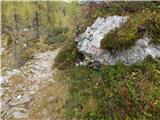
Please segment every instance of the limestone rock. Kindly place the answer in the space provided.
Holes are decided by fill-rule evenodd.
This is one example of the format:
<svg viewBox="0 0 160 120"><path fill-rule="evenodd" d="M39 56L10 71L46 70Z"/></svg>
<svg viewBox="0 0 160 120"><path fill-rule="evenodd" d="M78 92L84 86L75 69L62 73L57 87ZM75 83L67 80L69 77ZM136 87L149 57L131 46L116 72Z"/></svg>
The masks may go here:
<svg viewBox="0 0 160 120"><path fill-rule="evenodd" d="M95 61L99 61L102 64L109 64L114 65L117 61L121 61L125 63L123 64L132 64L136 62L141 61L150 55L151 56L154 58L156 57L160 57L160 45L154 45L150 43L150 42L152 38L147 37L149 36L144 36L143 38L136 41L134 45L130 48L122 51L117 51L113 54L110 52L106 50L101 49L100 47L101 41L109 31L110 31L121 26L121 24L125 23L127 21L127 17L125 16L110 16L106 18L102 18L98 17L94 24L86 29L86 31L82 34L77 37L76 42L78 42L78 47L79 51L83 53L86 57L90 57L91 59Z"/></svg>

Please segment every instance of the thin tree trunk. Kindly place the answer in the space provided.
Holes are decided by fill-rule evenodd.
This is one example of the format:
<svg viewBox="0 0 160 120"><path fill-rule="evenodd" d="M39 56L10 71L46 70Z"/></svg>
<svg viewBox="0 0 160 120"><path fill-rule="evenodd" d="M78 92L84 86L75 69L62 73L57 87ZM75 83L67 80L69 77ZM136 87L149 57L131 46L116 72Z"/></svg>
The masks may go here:
<svg viewBox="0 0 160 120"><path fill-rule="evenodd" d="M64 16L66 16L64 6L63 2L62 1L61 7L61 11ZM65 29L65 22L64 18L62 18L63 24L63 30L62 34L64 35Z"/></svg>
<svg viewBox="0 0 160 120"><path fill-rule="evenodd" d="M37 8L35 12L35 26L36 34L36 38L39 38L40 31L39 30L39 12L38 14L39 8L38 2L35 2L35 4ZM38 10L37 10L37 9L38 9Z"/></svg>
<svg viewBox="0 0 160 120"><path fill-rule="evenodd" d="M51 20L50 15L50 10L49 1L47 1L47 20L50 25Z"/></svg>
<svg viewBox="0 0 160 120"><path fill-rule="evenodd" d="M18 31L19 33L18 21L18 17L16 9L16 5L15 1L13 1L14 7L14 14L13 12L14 22L15 24L12 29L13 34L12 32L11 35L13 42L13 52L14 66L17 67L20 65L21 65L22 61L18 53L17 47L17 43L19 40Z"/></svg>
<svg viewBox="0 0 160 120"><path fill-rule="evenodd" d="M47 37L51 36L50 35L50 28L51 22L50 13L50 9L49 2L48 0L46 6L47 4L47 20L48 26L47 33Z"/></svg>

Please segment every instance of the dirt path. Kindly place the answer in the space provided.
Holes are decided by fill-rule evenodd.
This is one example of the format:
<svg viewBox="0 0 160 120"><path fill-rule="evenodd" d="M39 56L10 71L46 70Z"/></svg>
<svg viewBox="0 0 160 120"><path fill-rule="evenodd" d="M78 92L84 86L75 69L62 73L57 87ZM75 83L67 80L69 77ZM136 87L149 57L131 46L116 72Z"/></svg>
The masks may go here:
<svg viewBox="0 0 160 120"><path fill-rule="evenodd" d="M5 85L3 85L2 89L3 91L1 103L2 107L1 111L1 115L4 120L15 120L19 119L24 120L60 120L62 119L61 110L65 101L66 90L66 86L64 81L56 81L55 78L57 70L52 68L52 67L54 63L54 60L58 53L59 53L59 49L54 50L56 51L49 51L42 53L36 54L33 59L28 62L18 70L14 75L12 70L9 77L4 76L1 78L7 78Z"/></svg>

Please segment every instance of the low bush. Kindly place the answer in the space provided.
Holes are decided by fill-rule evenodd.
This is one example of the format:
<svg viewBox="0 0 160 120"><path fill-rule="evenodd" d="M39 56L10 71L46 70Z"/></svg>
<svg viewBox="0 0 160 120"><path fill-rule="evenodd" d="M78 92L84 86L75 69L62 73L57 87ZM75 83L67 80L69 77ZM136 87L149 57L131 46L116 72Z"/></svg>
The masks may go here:
<svg viewBox="0 0 160 120"><path fill-rule="evenodd" d="M87 120L93 119L97 120L116 119L120 120L129 119L159 119L159 104L160 106L159 99L160 91L159 87L160 73L160 59L153 59L149 57L142 62L133 64L134 65L126 66L120 61L115 64L117 65L111 66L112 65L102 66L99 70L95 70L89 67L85 66L75 66L75 63L80 54L77 50L76 44L72 42L68 42L61 50L59 54L56 59L56 64L55 62L56 67L63 71L66 77L68 84L69 90L69 94L66 103L64 107L65 108L64 115L66 119L82 119Z"/></svg>
<svg viewBox="0 0 160 120"><path fill-rule="evenodd" d="M118 15L117 14L121 15L126 14L132 14L140 12L146 9L150 10L151 11L155 11L160 12L160 2L156 1L120 1L116 2L118 1L113 1L110 6L106 13L110 14L114 14Z"/></svg>
<svg viewBox="0 0 160 120"><path fill-rule="evenodd" d="M98 70L95 70L89 67L85 66L75 66L76 61L80 54L77 49L75 43L69 41L61 50L59 54L56 59L56 67L63 71L67 79L69 90L69 94L65 106L65 110L64 114L66 119L99 120L135 120L142 120L140 119L148 120L152 119L155 120L159 119L159 108L160 104L159 100L160 94L159 84L160 80L160 59L156 59L146 58L143 62L132 64L134 65L126 66L121 62L117 62L116 65L112 66L111 65L103 66ZM157 29L151 21L147 21L153 14L153 12L149 12L144 11L140 13L136 13L147 7L142 8L137 4L136 8L126 8L130 6L133 7L132 3L128 3L129 6L124 6L125 12L132 13L128 21L121 27L112 31L107 35L110 37L105 37L106 40L102 40L101 47L103 46L105 50L106 49L111 50L115 49L121 50L126 49L132 45L139 38L143 36L136 32L139 25L146 26L148 32L153 34L154 32L148 30ZM117 7L115 13L120 12L118 13L123 14L120 8L121 4L117 4L118 2L115 4ZM158 22L156 18L160 14L155 13L156 25ZM150 29L146 23L155 27ZM91 18L88 18L88 24L87 25L91 23ZM96 14L101 15L102 10L97 12ZM158 8L156 4L153 8ZM151 11L151 5L149 10ZM114 8L111 14L113 14ZM156 39L158 34L156 33Z"/></svg>
<svg viewBox="0 0 160 120"><path fill-rule="evenodd" d="M65 39L67 39L65 35L55 35L55 36L48 38L46 42L48 44L57 44L61 43L65 41Z"/></svg>
<svg viewBox="0 0 160 120"><path fill-rule="evenodd" d="M157 12L153 13L149 11L145 11L139 14L136 14L132 15L129 17L127 22L120 26L122 27L118 28L117 28L109 32L104 38L101 42L101 48L104 49L111 51L114 50L122 51L122 50L130 48L138 39L143 38L144 33L145 34L148 34L152 39L151 43L152 42L156 44L160 43L159 41L160 39L159 35L160 31L160 21L159 23L160 16ZM143 31L143 33L138 31L138 27L140 26L144 26L145 27L145 31Z"/></svg>
<svg viewBox="0 0 160 120"><path fill-rule="evenodd" d="M146 27L150 35L153 39L152 42L156 44L159 44L160 42L160 15L159 15L155 13L154 13L149 17L150 18L145 21L147 22L143 24L146 26Z"/></svg>
<svg viewBox="0 0 160 120"><path fill-rule="evenodd" d="M67 42L69 43L64 45L66 46L62 48L55 61L56 62L55 64L57 68L62 69L66 69L70 67L73 67L75 65L77 57L78 57L78 51L75 43L71 42Z"/></svg>
<svg viewBox="0 0 160 120"><path fill-rule="evenodd" d="M158 59L154 60L149 58L148 57L144 62L135 64L130 66L125 66L122 62L118 62L115 66L104 66L98 71L85 66L73 67L67 72L70 78L69 82L68 80L70 94L67 102L65 108L66 108L65 115L67 119L86 119L86 120L90 119L97 120L116 119L120 120L129 119L159 119L159 111L158 113L160 103L159 102L159 94L160 90L158 86L158 82L160 79L159 69L160 67L160 63Z"/></svg>
<svg viewBox="0 0 160 120"><path fill-rule="evenodd" d="M63 34L67 33L69 30L69 28L67 27L57 27L59 28L54 28L53 33L54 34L56 35Z"/></svg>
<svg viewBox="0 0 160 120"><path fill-rule="evenodd" d="M129 20L120 27L121 28L116 28L116 29L109 32L101 42L101 47L102 49L106 49L110 51L113 50L121 50L126 49L133 45L135 41L139 38L139 36L137 32L137 24L135 24L135 20L133 20L130 18L127 19Z"/></svg>

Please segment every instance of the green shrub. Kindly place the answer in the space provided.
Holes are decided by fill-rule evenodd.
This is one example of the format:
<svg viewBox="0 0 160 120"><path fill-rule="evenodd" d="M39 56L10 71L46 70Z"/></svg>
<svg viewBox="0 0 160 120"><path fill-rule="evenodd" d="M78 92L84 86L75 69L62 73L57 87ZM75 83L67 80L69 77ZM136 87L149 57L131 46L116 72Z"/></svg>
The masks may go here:
<svg viewBox="0 0 160 120"><path fill-rule="evenodd" d="M33 51L29 49L27 51L27 48L24 52L24 50L20 52L22 53L19 54L22 61L22 65L28 61L30 58L31 60L32 54L33 56Z"/></svg>
<svg viewBox="0 0 160 120"><path fill-rule="evenodd" d="M55 35L64 34L68 32L69 30L69 28L67 27L56 27L58 28L54 28L53 32Z"/></svg>
<svg viewBox="0 0 160 120"><path fill-rule="evenodd" d="M113 1L112 3L111 1L111 6L109 8L106 13L111 14L120 14L118 15L125 14L132 14L136 13L141 12L146 9L147 9L151 11L155 11L160 12L160 2L156 1L123 1L117 2Z"/></svg>
<svg viewBox="0 0 160 120"><path fill-rule="evenodd" d="M56 44L61 43L65 41L65 39L67 39L65 35L55 35L55 36L48 38L46 42L48 44Z"/></svg>
<svg viewBox="0 0 160 120"><path fill-rule="evenodd" d="M121 50L126 49L133 45L135 41L139 38L139 35L137 33L137 26L135 24L134 19L133 21L130 17L127 22L123 24L120 28L116 28L116 29L109 32L101 42L101 47L102 49L106 49L111 51L112 50Z"/></svg>
<svg viewBox="0 0 160 120"><path fill-rule="evenodd" d="M75 43L71 42L68 42L68 44L64 44L66 45L62 48L55 61L57 63L55 64L57 68L62 69L63 69L63 70L74 66L76 62L76 60L78 56L78 51Z"/></svg>
<svg viewBox="0 0 160 120"><path fill-rule="evenodd" d="M30 39L26 42L28 42L28 47L35 48L37 47L37 40L35 39Z"/></svg>
<svg viewBox="0 0 160 120"><path fill-rule="evenodd" d="M153 41L152 42L156 44L159 44L160 42L160 14L153 13L149 18L150 19L147 19L145 24L144 24L146 27L150 35L153 39Z"/></svg>
<svg viewBox="0 0 160 120"><path fill-rule="evenodd" d="M154 38L150 41L156 44L159 44L160 42L160 23L159 18L160 20L160 15L157 13L153 13L149 11L144 11L143 13L131 15L128 19L127 22L120 26L122 27L118 28L117 28L109 32L104 38L101 42L101 48L104 49L111 51L114 50L122 51L122 50L130 48L135 42L138 39L143 38L143 35L148 33L150 37ZM144 26L146 29L147 30L142 33L138 32L138 26Z"/></svg>
<svg viewBox="0 0 160 120"><path fill-rule="evenodd" d="M66 110L65 113L66 118L71 119L84 119L88 120L93 119L97 120L116 119L159 119L159 112L158 114L159 107L159 103L158 101L160 90L158 87L158 83L160 76L159 71L158 73L160 67L160 63L159 59L154 60L150 58L148 58L141 63L138 63L130 66L126 66L121 62L117 62L115 66L104 66L98 71L94 70L91 68L84 66L76 67L72 66L70 70L67 73L70 79L68 82L69 86L69 90L70 94L65 107Z"/></svg>
<svg viewBox="0 0 160 120"><path fill-rule="evenodd" d="M142 62L129 66L125 66L122 62L118 62L113 66L104 66L98 71L93 69L86 66L75 66L76 59L79 57L79 53L76 47L76 43L70 42L67 44L62 49L56 59L56 67L64 71L68 79L69 93L67 101L65 106L65 110L64 114L67 119L98 120L129 120L131 119L136 120L147 119L145 120L154 119L159 119L159 108L160 104L159 100L160 94L159 84L160 76L160 59L154 59L148 58ZM109 33L109 37L106 37L104 41L102 39L101 48L103 45L104 49L112 50L115 49L121 50L129 48L137 39L142 37L137 32L137 28L140 24L146 26L148 32L154 34L154 29L158 29L158 27L155 27L149 19L149 18L153 18L153 12L146 12L146 11L136 14L147 7L139 8L142 4L135 6L136 5L128 2L128 6L124 5L125 12L132 13L132 14L127 22L119 28L114 30ZM113 11L118 12L122 14L121 8L121 4L114 4L118 7L116 8L111 7ZM157 17L158 13L155 13L156 25L159 22ZM100 15L104 14L103 11L97 11L96 14ZM157 5L153 6L148 8L153 11ZM91 21L91 18L88 18L88 25ZM157 39L158 34L156 32L155 35ZM131 6L131 8L127 8Z"/></svg>

